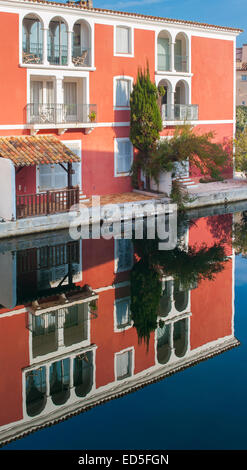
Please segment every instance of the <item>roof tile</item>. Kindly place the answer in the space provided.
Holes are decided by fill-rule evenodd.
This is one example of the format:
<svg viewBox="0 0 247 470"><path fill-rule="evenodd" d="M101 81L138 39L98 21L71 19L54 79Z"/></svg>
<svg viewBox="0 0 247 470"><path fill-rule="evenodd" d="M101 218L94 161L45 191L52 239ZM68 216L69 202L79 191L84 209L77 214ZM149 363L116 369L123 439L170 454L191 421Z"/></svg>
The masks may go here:
<svg viewBox="0 0 247 470"><path fill-rule="evenodd" d="M13 162L15 166L25 166L41 164L49 164L60 163L77 162L81 159L65 145L54 136L38 136L0 137L0 157L9 159Z"/></svg>

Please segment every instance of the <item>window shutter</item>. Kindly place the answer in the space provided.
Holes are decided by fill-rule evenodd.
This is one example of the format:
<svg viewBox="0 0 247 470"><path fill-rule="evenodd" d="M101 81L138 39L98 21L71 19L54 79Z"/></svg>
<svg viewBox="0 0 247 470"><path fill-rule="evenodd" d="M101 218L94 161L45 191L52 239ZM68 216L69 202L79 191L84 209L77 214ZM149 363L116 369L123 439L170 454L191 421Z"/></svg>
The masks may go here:
<svg viewBox="0 0 247 470"><path fill-rule="evenodd" d="M67 172L58 164L54 164L53 170L54 174L54 184L53 188L56 189L60 189L65 188L67 187L68 177Z"/></svg>
<svg viewBox="0 0 247 470"><path fill-rule="evenodd" d="M131 163L131 149L132 151L131 142L129 141L118 141L117 144L117 173L127 173L130 171Z"/></svg>
<svg viewBox="0 0 247 470"><path fill-rule="evenodd" d="M117 245L117 249L118 267L118 271L121 271L126 270L131 268L132 264L132 244L131 240L127 239L117 239L116 241Z"/></svg>
<svg viewBox="0 0 247 470"><path fill-rule="evenodd" d="M129 323L129 300L127 299L123 299L125 300L117 301L116 306L116 312L117 322L117 326L120 327Z"/></svg>
<svg viewBox="0 0 247 470"><path fill-rule="evenodd" d="M129 94L130 89L129 82L128 80L119 79L117 80L116 89L116 106L129 106Z"/></svg>
<svg viewBox="0 0 247 470"><path fill-rule="evenodd" d="M42 104L43 102L43 82L41 81L32 81L31 84L31 103L36 104Z"/></svg>
<svg viewBox="0 0 247 470"><path fill-rule="evenodd" d="M48 105L54 104L54 88L53 83L52 81L48 81L47 83L46 81L46 101Z"/></svg>
<svg viewBox="0 0 247 470"><path fill-rule="evenodd" d="M130 375L130 351L127 351L123 353L118 355L117 356L117 378L122 378L126 376Z"/></svg>
<svg viewBox="0 0 247 470"><path fill-rule="evenodd" d="M116 30L116 52L119 53L125 54L130 53L130 32L129 28L121 27L117 27Z"/></svg>
<svg viewBox="0 0 247 470"><path fill-rule="evenodd" d="M41 164L43 165L39 165L39 190L41 191L45 190L53 188L52 187L52 170L51 165Z"/></svg>

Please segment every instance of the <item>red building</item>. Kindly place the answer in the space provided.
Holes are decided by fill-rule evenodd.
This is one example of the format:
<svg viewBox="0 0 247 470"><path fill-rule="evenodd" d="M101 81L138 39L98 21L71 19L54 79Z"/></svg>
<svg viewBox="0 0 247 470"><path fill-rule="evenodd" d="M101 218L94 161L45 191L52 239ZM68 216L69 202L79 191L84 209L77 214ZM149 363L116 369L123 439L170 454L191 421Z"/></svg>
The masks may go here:
<svg viewBox="0 0 247 470"><path fill-rule="evenodd" d="M216 140L220 142L233 138L235 123L235 61L236 37L242 30L225 27L93 8L90 2L69 2L65 4L43 1L6 0L2 2L0 14L0 59L2 79L0 93L0 158L1 172L1 196L9 201L9 207L0 208L0 217L6 220L46 213L46 209L39 208L50 200L41 195L47 191L56 189L60 205L52 200L49 209L58 212L71 202L68 195L68 188L78 188L87 196L128 192L132 189L129 172L133 156L133 149L129 139L129 95L139 67L144 67L148 61L152 80L165 87L166 93L162 104L163 136L172 134L176 125L186 120L192 124L197 132L214 131ZM71 161L70 174L65 166L46 157L46 151L40 138L45 135L54 136L72 150L75 156ZM29 195L30 213L23 211L23 201L19 195ZM33 136L32 143L28 142L29 150L23 148L23 136ZM232 177L232 168L228 168L226 176ZM18 157L21 153L26 155L19 164ZM68 163L60 157L60 163ZM7 136L15 137L6 141Z"/></svg>
<svg viewBox="0 0 247 470"><path fill-rule="evenodd" d="M148 348L144 342L140 343L136 329L132 327L130 307L130 272L134 258L131 240L97 240L69 241L63 233L49 234L41 238L19 239L17 244L9 240L0 245L1 290L0 295L0 354L1 371L0 382L0 443L6 442L27 432L51 424L103 402L120 396L156 381L238 345L234 330L234 255L231 244L232 215L224 215L200 219L182 236L187 246L193 246L199 241L210 246L219 241L219 234L211 229L218 224L222 227L221 234L226 240L226 252L228 259L223 271L217 274L214 282L205 280L189 290L178 289L172 277L163 277L162 282L163 293L161 298L157 329L151 333Z"/></svg>

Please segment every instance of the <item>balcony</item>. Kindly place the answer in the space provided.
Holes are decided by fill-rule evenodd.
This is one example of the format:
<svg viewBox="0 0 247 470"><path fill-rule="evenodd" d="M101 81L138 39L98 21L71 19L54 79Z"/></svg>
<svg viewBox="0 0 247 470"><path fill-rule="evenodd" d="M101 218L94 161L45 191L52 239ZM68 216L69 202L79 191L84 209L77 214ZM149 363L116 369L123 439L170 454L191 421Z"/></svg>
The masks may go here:
<svg viewBox="0 0 247 470"><path fill-rule="evenodd" d="M72 188L59 191L48 191L40 193L32 194L25 194L16 196L16 218L20 219L28 217L34 217L60 213L69 211L72 206L79 203L79 188Z"/></svg>
<svg viewBox="0 0 247 470"><path fill-rule="evenodd" d="M162 121L191 121L198 120L198 105L193 105L179 104L171 105L165 104L161 106L161 111Z"/></svg>
<svg viewBox="0 0 247 470"><path fill-rule="evenodd" d="M26 108L27 124L35 128L50 128L55 127L64 128L83 127L83 125L88 128L93 128L95 123L97 120L97 105L93 104L49 104L29 103Z"/></svg>

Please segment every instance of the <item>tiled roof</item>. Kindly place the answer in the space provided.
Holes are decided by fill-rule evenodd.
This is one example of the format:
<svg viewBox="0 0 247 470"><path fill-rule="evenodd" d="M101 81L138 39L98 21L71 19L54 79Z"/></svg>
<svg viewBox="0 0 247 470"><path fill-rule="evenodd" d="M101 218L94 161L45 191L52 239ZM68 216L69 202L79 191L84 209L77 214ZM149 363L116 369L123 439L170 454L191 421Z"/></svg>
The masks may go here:
<svg viewBox="0 0 247 470"><path fill-rule="evenodd" d="M31 136L9 137L0 137L0 157L9 159L17 166L26 166L40 164L47 164L76 162L80 161L80 158L54 136L47 135L49 136Z"/></svg>
<svg viewBox="0 0 247 470"><path fill-rule="evenodd" d="M92 12L100 13L113 14L117 16L128 17L141 18L149 20L158 21L169 23L190 25L193 26L197 26L205 28L211 28L223 31L231 31L237 33L243 32L243 30L238 28L228 27L209 24L205 23L201 23L193 21L184 20L167 18L163 17L159 17L128 12L118 11L107 9L97 8L85 6L85 1L75 2L72 0L64 4L53 1L41 0L26 0L32 3L44 4L54 6L52 5L68 8L75 8L85 10Z"/></svg>

